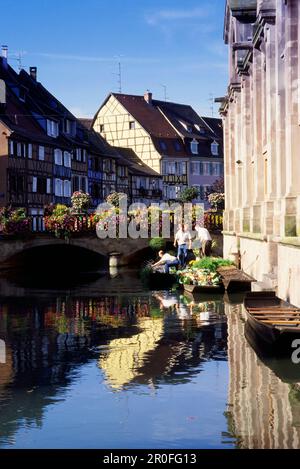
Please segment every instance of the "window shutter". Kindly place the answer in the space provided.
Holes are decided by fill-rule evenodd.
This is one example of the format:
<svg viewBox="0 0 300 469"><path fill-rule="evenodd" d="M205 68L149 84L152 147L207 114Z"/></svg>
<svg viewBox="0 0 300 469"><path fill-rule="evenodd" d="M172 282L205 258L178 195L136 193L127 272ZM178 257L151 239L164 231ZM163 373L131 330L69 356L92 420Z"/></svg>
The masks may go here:
<svg viewBox="0 0 300 469"><path fill-rule="evenodd" d="M39 156L39 160L44 161L45 154L45 150L44 146L39 146L38 154Z"/></svg>
<svg viewBox="0 0 300 469"><path fill-rule="evenodd" d="M64 165L65 167L69 167L70 169L71 165L71 156L69 152L65 151L64 154Z"/></svg>
<svg viewBox="0 0 300 469"><path fill-rule="evenodd" d="M14 154L14 141L12 140L10 140L10 155L13 156Z"/></svg>
<svg viewBox="0 0 300 469"><path fill-rule="evenodd" d="M30 142L28 145L28 158L31 159L32 159L32 145Z"/></svg>
<svg viewBox="0 0 300 469"><path fill-rule="evenodd" d="M51 133L52 128L51 130L51 121L49 120L47 120L47 135L49 136L53 135Z"/></svg>
<svg viewBox="0 0 300 469"><path fill-rule="evenodd" d="M37 192L37 177L33 176L32 181L32 192L35 193Z"/></svg>
<svg viewBox="0 0 300 469"><path fill-rule="evenodd" d="M51 192L51 179L49 178L47 178L47 185L46 190L47 194L50 194Z"/></svg>

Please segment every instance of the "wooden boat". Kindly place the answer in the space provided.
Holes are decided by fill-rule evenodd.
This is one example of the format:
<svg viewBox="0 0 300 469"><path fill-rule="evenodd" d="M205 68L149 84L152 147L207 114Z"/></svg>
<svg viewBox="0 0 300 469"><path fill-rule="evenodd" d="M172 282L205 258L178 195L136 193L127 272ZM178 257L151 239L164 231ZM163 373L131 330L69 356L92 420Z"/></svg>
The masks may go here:
<svg viewBox="0 0 300 469"><path fill-rule="evenodd" d="M222 282L226 291L232 292L241 291L251 291L251 283L256 281L255 279L236 267L234 266L222 266L217 269L218 273L221 277Z"/></svg>
<svg viewBox="0 0 300 469"><path fill-rule="evenodd" d="M149 287L149 288L154 289L161 289L161 290L170 288L176 283L177 279L176 275L159 272L151 271L147 276L146 282Z"/></svg>
<svg viewBox="0 0 300 469"><path fill-rule="evenodd" d="M300 309L294 307L288 303L283 301L276 297L275 292L252 292L246 294L244 304L247 314L249 324L253 329L261 340L271 345L286 345L290 347L291 354L293 350L291 344L294 338L300 338Z"/></svg>
<svg viewBox="0 0 300 469"><path fill-rule="evenodd" d="M197 285L192 285L184 284L183 286L185 291L189 293L196 294L198 294L203 292L207 292L216 293L221 292L225 289L224 288L222 284L216 285L202 285L204 286Z"/></svg>

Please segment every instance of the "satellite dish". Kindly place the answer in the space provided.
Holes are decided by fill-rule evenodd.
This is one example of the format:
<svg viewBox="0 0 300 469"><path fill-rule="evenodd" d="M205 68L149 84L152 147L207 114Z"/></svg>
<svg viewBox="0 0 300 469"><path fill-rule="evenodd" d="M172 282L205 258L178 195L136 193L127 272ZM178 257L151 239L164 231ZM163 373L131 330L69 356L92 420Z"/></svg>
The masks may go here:
<svg viewBox="0 0 300 469"><path fill-rule="evenodd" d="M4 81L5 80L0 79L0 105L2 104L6 104L6 85Z"/></svg>

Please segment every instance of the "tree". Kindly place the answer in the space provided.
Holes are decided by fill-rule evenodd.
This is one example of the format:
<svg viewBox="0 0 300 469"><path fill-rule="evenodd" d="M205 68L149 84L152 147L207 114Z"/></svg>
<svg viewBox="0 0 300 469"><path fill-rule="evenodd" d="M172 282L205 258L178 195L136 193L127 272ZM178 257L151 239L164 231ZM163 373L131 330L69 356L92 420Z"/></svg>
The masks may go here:
<svg viewBox="0 0 300 469"><path fill-rule="evenodd" d="M197 188L193 187L187 187L181 192L180 196L180 200L182 203L186 203L191 202L195 199L197 199L199 195L199 192Z"/></svg>
<svg viewBox="0 0 300 469"><path fill-rule="evenodd" d="M224 194L225 190L224 189L224 179L225 178L221 177L215 181L208 189L206 194L208 199L208 197L209 195L215 193Z"/></svg>

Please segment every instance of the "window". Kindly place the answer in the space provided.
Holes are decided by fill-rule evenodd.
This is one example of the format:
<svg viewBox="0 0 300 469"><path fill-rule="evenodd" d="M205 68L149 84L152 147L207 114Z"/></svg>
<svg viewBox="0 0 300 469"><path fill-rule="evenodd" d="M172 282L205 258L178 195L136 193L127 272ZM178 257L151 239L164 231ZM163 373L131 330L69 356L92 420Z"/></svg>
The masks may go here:
<svg viewBox="0 0 300 469"><path fill-rule="evenodd" d="M191 171L192 175L200 175L200 162L192 162L191 165Z"/></svg>
<svg viewBox="0 0 300 469"><path fill-rule="evenodd" d="M35 193L37 192L37 177L34 177L33 175L32 180L32 192Z"/></svg>
<svg viewBox="0 0 300 469"><path fill-rule="evenodd" d="M54 162L56 165L60 165L60 167L63 163L62 162L62 150L58 149L55 149L54 152Z"/></svg>
<svg viewBox="0 0 300 469"><path fill-rule="evenodd" d="M31 159L32 159L32 145L30 142L28 145L28 158Z"/></svg>
<svg viewBox="0 0 300 469"><path fill-rule="evenodd" d="M49 178L47 178L47 185L46 190L47 194L51 194L51 179Z"/></svg>
<svg viewBox="0 0 300 469"><path fill-rule="evenodd" d="M64 197L71 197L71 181L67 180L66 180L64 181L63 182L63 193Z"/></svg>
<svg viewBox="0 0 300 469"><path fill-rule="evenodd" d="M38 159L42 161L44 161L45 157L45 147L43 146L39 146L38 149Z"/></svg>
<svg viewBox="0 0 300 469"><path fill-rule="evenodd" d="M181 151L182 147L181 148L181 144L178 140L174 142L174 147L176 151Z"/></svg>
<svg viewBox="0 0 300 469"><path fill-rule="evenodd" d="M55 179L55 196L63 196L63 184L62 180L58 179Z"/></svg>
<svg viewBox="0 0 300 469"><path fill-rule="evenodd" d="M12 140L10 140L10 156L13 156L14 154L14 141Z"/></svg>
<svg viewBox="0 0 300 469"><path fill-rule="evenodd" d="M46 194L47 190L47 178L41 177L39 177L35 179L37 179L36 189L35 193L36 192L40 194Z"/></svg>
<svg viewBox="0 0 300 469"><path fill-rule="evenodd" d="M215 140L211 145L211 152L213 156L218 156L219 154L219 145Z"/></svg>
<svg viewBox="0 0 300 469"><path fill-rule="evenodd" d="M55 138L59 135L59 127L58 122L50 120L47 120L47 135L52 137Z"/></svg>
<svg viewBox="0 0 300 469"><path fill-rule="evenodd" d="M159 143L160 147L162 151L166 151L167 150L167 146L165 142L166 141L160 140Z"/></svg>
<svg viewBox="0 0 300 469"><path fill-rule="evenodd" d="M134 130L135 128L135 121L130 121L129 124L129 128L130 130Z"/></svg>
<svg viewBox="0 0 300 469"><path fill-rule="evenodd" d="M17 175L13 174L10 174L9 177L9 189L11 193L13 193L22 194L24 191L25 183L24 176Z"/></svg>
<svg viewBox="0 0 300 469"><path fill-rule="evenodd" d="M22 156L22 147L21 143L17 143L17 156L20 157Z"/></svg>
<svg viewBox="0 0 300 469"><path fill-rule="evenodd" d="M191 143L190 146L191 144L191 150L192 154L198 154L198 144L197 140L194 139Z"/></svg>
<svg viewBox="0 0 300 469"><path fill-rule="evenodd" d="M22 86L21 85L19 92L19 97L20 101L25 102L26 98L26 88L25 88Z"/></svg>
<svg viewBox="0 0 300 469"><path fill-rule="evenodd" d="M86 158L87 154L85 149L77 148L76 151L76 160L82 162L86 162Z"/></svg>
<svg viewBox="0 0 300 469"><path fill-rule="evenodd" d="M175 169L176 169L175 173L179 175L185 175L187 172L187 166L186 162L179 162L175 163Z"/></svg>
<svg viewBox="0 0 300 469"><path fill-rule="evenodd" d="M74 176L73 179L73 192L76 192L80 190L79 182L79 178L78 176Z"/></svg>
<svg viewBox="0 0 300 469"><path fill-rule="evenodd" d="M65 119L64 122L64 133L69 134L74 134L75 132L75 128L74 130L75 123L72 121L68 119Z"/></svg>
<svg viewBox="0 0 300 469"><path fill-rule="evenodd" d="M198 193L197 199L201 198L200 195L200 187L202 186L198 185L193 185L192 187L196 189L197 189Z"/></svg>
<svg viewBox="0 0 300 469"><path fill-rule="evenodd" d="M83 192L87 192L87 178L85 177L81 177L81 181L80 188Z"/></svg>
<svg viewBox="0 0 300 469"><path fill-rule="evenodd" d="M64 166L70 168L71 168L71 156L70 152L65 151L64 154Z"/></svg>
<svg viewBox="0 0 300 469"><path fill-rule="evenodd" d="M105 129L105 128L104 124L100 124L100 133L103 133Z"/></svg>

